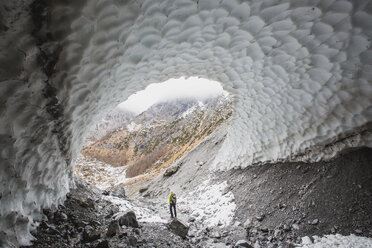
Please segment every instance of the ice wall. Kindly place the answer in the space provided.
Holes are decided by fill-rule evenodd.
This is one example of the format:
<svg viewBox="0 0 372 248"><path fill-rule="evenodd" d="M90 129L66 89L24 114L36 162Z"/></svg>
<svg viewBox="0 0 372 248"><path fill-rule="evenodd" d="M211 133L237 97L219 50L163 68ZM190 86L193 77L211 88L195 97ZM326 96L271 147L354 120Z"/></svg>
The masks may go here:
<svg viewBox="0 0 372 248"><path fill-rule="evenodd" d="M146 0L126 1L104 0L74 1L52 0L21 1L3 0L0 4L0 87L1 96L0 117L1 128L0 205L0 243L27 244L30 224L41 208L60 203L69 187L71 168L85 133L98 117L100 111L115 105L149 84L181 76L200 76L221 82L227 90L235 95L235 116L226 141L215 164L216 168L228 168L232 166L245 166L264 161L289 160L317 160L331 157L344 148L358 146L372 146L371 128L372 112L372 53L371 49L372 23L372 1L366 0L298 0L294 1L274 0L261 1L215 0Z"/></svg>

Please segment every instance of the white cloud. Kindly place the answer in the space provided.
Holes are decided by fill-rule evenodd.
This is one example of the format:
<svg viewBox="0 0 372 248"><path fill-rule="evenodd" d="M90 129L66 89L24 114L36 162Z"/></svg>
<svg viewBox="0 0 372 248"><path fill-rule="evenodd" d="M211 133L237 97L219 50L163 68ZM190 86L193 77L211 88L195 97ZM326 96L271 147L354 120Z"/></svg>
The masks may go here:
<svg viewBox="0 0 372 248"><path fill-rule="evenodd" d="M223 94L228 94L223 89L219 82L213 81L207 79L195 77L185 78L182 77L178 79L171 79L166 81L162 83L152 84L148 86L145 90L138 92L132 95L124 102L117 106L121 109L127 110L138 114L144 111L154 104L159 102L183 98L187 98L204 99L215 96Z"/></svg>

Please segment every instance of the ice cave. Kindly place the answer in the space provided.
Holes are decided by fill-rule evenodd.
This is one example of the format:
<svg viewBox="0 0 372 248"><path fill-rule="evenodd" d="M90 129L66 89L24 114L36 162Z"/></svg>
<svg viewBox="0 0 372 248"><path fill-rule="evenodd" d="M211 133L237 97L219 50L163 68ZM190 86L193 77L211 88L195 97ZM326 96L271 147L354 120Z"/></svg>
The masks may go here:
<svg viewBox="0 0 372 248"><path fill-rule="evenodd" d="M368 0L246 0L141 0L119 1L111 0L61 1L27 0L23 1L3 0L0 4L0 86L1 92L0 246L17 246L29 244L34 223L42 218L41 209L62 203L73 182L72 173L76 158L87 130L100 116L101 111L112 107L148 85L172 78L197 76L217 81L234 97L234 112L227 136L213 164L213 168L221 171L236 167L242 168L269 162L297 161L312 162L327 160L350 148L372 147L371 121L372 117L372 1Z"/></svg>

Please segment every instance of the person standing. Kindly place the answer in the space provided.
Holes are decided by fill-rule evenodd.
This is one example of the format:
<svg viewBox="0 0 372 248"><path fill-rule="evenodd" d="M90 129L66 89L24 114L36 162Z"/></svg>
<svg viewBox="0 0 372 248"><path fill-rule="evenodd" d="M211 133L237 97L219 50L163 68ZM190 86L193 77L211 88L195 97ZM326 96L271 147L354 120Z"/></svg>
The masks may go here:
<svg viewBox="0 0 372 248"><path fill-rule="evenodd" d="M176 207L176 194L173 192L172 191L169 197L169 201L170 207L171 219L172 217L173 219L173 215L175 218L177 218ZM174 215L173 214L173 213L174 210ZM173 211L172 212L172 208L173 210Z"/></svg>

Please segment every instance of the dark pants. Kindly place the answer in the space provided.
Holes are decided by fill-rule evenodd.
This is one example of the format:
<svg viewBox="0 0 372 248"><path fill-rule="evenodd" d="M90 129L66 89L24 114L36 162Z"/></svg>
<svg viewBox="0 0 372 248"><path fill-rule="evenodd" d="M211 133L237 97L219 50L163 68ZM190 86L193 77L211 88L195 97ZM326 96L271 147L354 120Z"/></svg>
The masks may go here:
<svg viewBox="0 0 372 248"><path fill-rule="evenodd" d="M172 209L172 207L174 211L174 215L177 219L176 207L176 204L170 204L170 208L171 218L173 218L173 214Z"/></svg>

